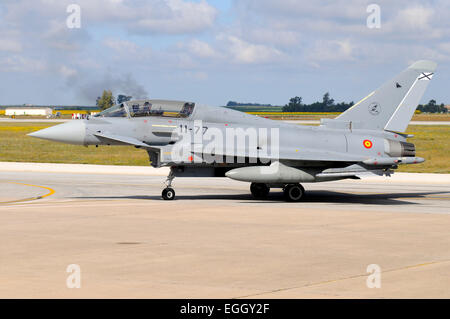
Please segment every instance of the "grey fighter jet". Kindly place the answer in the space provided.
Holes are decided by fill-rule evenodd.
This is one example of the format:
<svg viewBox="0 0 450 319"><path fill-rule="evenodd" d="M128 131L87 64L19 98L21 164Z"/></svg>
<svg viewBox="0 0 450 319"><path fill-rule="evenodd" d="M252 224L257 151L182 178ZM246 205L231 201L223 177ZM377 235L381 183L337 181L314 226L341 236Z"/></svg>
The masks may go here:
<svg viewBox="0 0 450 319"><path fill-rule="evenodd" d="M418 61L334 119L322 119L320 126L303 126L259 117L221 107L211 107L188 102L156 100L135 100L116 105L86 120L75 120L28 134L34 137L60 142L83 145L126 145L144 149L148 152L150 164L154 167L170 166L170 171L162 197L166 200L174 200L175 192L171 185L174 177L225 177L251 183L250 189L255 198L263 198L267 196L271 188L282 188L287 201L301 201L305 192L300 183L324 182L345 179L357 179L370 174L389 175L401 164L422 163L424 159L416 156L414 144L405 141L411 136L405 132L419 102L435 71L436 63L429 61Z"/></svg>

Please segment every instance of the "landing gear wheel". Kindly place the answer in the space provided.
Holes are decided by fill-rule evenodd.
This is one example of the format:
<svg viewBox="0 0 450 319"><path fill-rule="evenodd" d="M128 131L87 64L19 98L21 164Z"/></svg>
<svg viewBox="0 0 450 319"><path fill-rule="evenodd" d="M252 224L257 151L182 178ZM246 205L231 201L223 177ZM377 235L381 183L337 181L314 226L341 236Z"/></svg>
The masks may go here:
<svg viewBox="0 0 450 319"><path fill-rule="evenodd" d="M292 202L296 202L300 201L303 198L305 191L301 184L289 184L285 186L284 191L284 196L286 200L287 201Z"/></svg>
<svg viewBox="0 0 450 319"><path fill-rule="evenodd" d="M250 190L253 196L258 199L266 198L270 191L270 189L266 184L262 183L251 183Z"/></svg>
<svg viewBox="0 0 450 319"><path fill-rule="evenodd" d="M162 198L165 200L173 200L175 197L175 192L173 188L171 188L171 185L174 178L175 178L174 167L172 167L171 166L169 175L167 176L166 183L166 187L162 192Z"/></svg>
<svg viewBox="0 0 450 319"><path fill-rule="evenodd" d="M173 200L175 197L175 192L173 188L167 187L162 192L162 198L165 200Z"/></svg>

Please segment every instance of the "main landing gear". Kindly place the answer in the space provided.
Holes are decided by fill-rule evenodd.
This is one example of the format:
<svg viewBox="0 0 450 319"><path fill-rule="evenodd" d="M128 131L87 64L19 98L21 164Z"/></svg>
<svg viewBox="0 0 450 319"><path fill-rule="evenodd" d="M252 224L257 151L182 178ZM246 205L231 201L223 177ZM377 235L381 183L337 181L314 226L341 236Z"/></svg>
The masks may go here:
<svg viewBox="0 0 450 319"><path fill-rule="evenodd" d="M175 191L171 186L172 182L175 177L175 173L174 175L172 168L166 180L166 187L162 192L162 198L165 200L173 200L175 197Z"/></svg>
<svg viewBox="0 0 450 319"><path fill-rule="evenodd" d="M301 200L305 194L305 190L301 184L288 184L283 186L283 191L285 200L289 202L297 202ZM263 199L267 197L270 191L269 185L262 183L251 183L250 190L255 199ZM281 185L277 185L274 187L281 187Z"/></svg>
<svg viewBox="0 0 450 319"><path fill-rule="evenodd" d="M270 186L277 188L282 188L283 190L285 200L289 202L297 202L301 200L304 196L305 190L301 184L282 184L270 185L263 183L251 183L250 190L253 196L257 199L262 199L267 198L270 191ZM162 198L165 200L175 200L175 190L171 186L172 182L175 177L174 169L172 167L166 181L166 188L163 189L162 194Z"/></svg>
<svg viewBox="0 0 450 319"><path fill-rule="evenodd" d="M270 187L266 184L262 183L251 183L250 190L253 196L257 199L262 199L267 197L270 191Z"/></svg>
<svg viewBox="0 0 450 319"><path fill-rule="evenodd" d="M287 184L283 189L285 200L289 202L296 202L300 201L303 197L305 193L305 191L302 185L300 184Z"/></svg>

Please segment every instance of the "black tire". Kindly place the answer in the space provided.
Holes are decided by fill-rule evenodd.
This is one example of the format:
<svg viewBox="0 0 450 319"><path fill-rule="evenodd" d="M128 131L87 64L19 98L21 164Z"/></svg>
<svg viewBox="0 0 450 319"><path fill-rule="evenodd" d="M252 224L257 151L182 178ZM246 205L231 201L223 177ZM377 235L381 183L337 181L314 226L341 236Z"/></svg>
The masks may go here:
<svg viewBox="0 0 450 319"><path fill-rule="evenodd" d="M167 188L165 188L162 192L162 198L165 200L173 200L175 197L175 190L169 187Z"/></svg>
<svg viewBox="0 0 450 319"><path fill-rule="evenodd" d="M284 189L284 194L286 201L293 202L297 202L301 200L304 196L305 191L301 184L288 184Z"/></svg>
<svg viewBox="0 0 450 319"><path fill-rule="evenodd" d="M250 188L250 190L253 196L258 199L262 199L267 197L270 191L270 189L266 184L262 183L251 183Z"/></svg>

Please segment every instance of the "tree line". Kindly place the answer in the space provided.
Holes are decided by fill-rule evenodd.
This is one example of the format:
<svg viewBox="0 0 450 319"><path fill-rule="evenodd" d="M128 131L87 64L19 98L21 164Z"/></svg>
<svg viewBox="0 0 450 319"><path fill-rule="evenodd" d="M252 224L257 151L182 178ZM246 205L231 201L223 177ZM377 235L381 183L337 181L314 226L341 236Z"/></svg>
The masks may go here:
<svg viewBox="0 0 450 319"><path fill-rule="evenodd" d="M321 102L315 102L311 104L304 104L302 101L302 97L297 96L290 99L288 104L284 105L282 109L283 112L343 112L349 108L354 105L354 102L347 103L343 102L339 103L335 103L335 100L331 98L328 92L324 94Z"/></svg>
<svg viewBox="0 0 450 319"><path fill-rule="evenodd" d="M251 106L260 107L258 106L265 107L270 107L273 105L269 104L251 103L242 103L234 101L230 101L225 105L228 107L245 106Z"/></svg>
<svg viewBox="0 0 450 319"><path fill-rule="evenodd" d="M425 113L448 113L448 110L443 103L442 103L438 105L434 99L433 99L428 102L428 103L424 105L420 104L419 105L417 108L418 111Z"/></svg>
<svg viewBox="0 0 450 319"><path fill-rule="evenodd" d="M288 104L284 105L281 110L284 112L343 112L355 104L353 101L349 103L344 102L336 103L334 99L331 98L329 92L328 92L323 95L322 101L318 101L310 104L303 104L302 97L296 96L290 99ZM448 113L448 110L443 103L437 104L436 100L432 99L426 104L422 104L418 105L417 110L424 113ZM97 98L96 105L99 109L104 110L116 104L116 100L111 90L104 90L101 96ZM240 103L232 101L227 102L227 107L246 106L271 106L270 104L248 103ZM132 96L120 94L117 97L117 105L132 99Z"/></svg>
<svg viewBox="0 0 450 319"><path fill-rule="evenodd" d="M282 111L285 112L344 112L349 108L354 105L354 102L347 103L343 102L339 103L335 103L334 99L331 98L328 92L324 94L321 102L315 102L311 104L302 104L302 98L297 96L290 99L289 103L282 107ZM436 100L432 99L427 104L423 104L418 105L417 110L424 113L448 113L448 109L445 107L444 103L437 104Z"/></svg>

